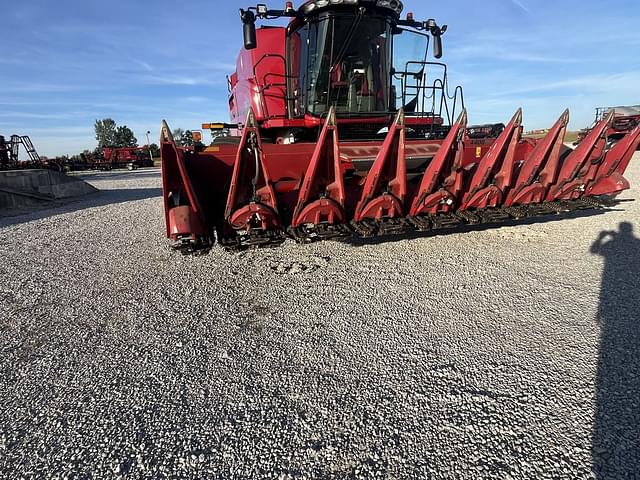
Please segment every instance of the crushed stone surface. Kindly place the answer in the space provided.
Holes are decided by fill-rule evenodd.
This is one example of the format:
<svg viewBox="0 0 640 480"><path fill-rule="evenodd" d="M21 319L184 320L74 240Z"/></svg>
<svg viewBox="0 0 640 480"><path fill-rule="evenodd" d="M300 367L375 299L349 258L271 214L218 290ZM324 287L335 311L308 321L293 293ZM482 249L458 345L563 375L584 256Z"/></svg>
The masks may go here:
<svg viewBox="0 0 640 480"><path fill-rule="evenodd" d="M117 478L334 479L344 478L523 479L640 479L640 201L623 203L610 212L441 235L370 242L297 245L289 240L279 249L229 253L215 247L207 256L184 256L171 250L165 237L159 170L85 174L102 192L57 208L0 219L0 478L77 479ZM640 156L636 156L627 175L633 186L622 198L640 200Z"/></svg>

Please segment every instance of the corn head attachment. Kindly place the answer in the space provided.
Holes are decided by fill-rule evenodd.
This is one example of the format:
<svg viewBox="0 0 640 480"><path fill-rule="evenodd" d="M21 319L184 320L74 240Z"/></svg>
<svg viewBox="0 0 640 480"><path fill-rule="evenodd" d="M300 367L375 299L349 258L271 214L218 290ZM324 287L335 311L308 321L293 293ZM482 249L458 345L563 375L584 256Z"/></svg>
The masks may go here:
<svg viewBox="0 0 640 480"><path fill-rule="evenodd" d="M443 141L434 142L406 142L404 112L398 113L383 142L377 145L341 145L335 119L335 111L331 110L315 145L264 144L250 114L239 145L222 145L197 152L176 147L165 123L162 139L164 193L168 236L183 248L192 250L212 245L216 237L226 247L272 246L282 243L288 236L302 243L355 236L367 237L403 233L408 230L427 231L466 224L491 223L503 220L608 206L616 195L630 187L623 174L640 142L640 126L606 152L603 146L607 139L601 135L608 119L573 151L564 147L563 140L569 113L564 113L548 134L534 145L520 138L522 114L519 110L497 139L486 139L479 148L466 137L466 111L461 114ZM423 169L407 169L407 150L414 152L438 147ZM378 150L367 172L355 170L353 154L361 149L370 152ZM484 152L477 161L476 147Z"/></svg>
<svg viewBox="0 0 640 480"><path fill-rule="evenodd" d="M213 144L187 148L177 146L166 123L161 128L162 169L167 236L185 251L207 250L216 241L228 248L276 246L289 237L303 244L320 240L391 235L414 230L425 231L608 206L614 197L630 187L623 174L640 142L640 127L635 128L608 150L607 137L614 115L605 115L573 151L563 144L570 112L564 111L542 140L522 138L523 113L519 109L506 125L469 126L461 87L450 94L446 64L419 59L407 61L399 46L407 36L425 42L425 53L431 40L436 60L442 55L442 36L447 29L433 20L415 21L412 14L401 20L402 2L384 0L308 1L296 10L289 1L284 10L269 10L263 5L241 11L245 37L236 72L229 77L231 124L203 124L215 134ZM255 29L255 20L278 17L292 18L288 28Z"/></svg>

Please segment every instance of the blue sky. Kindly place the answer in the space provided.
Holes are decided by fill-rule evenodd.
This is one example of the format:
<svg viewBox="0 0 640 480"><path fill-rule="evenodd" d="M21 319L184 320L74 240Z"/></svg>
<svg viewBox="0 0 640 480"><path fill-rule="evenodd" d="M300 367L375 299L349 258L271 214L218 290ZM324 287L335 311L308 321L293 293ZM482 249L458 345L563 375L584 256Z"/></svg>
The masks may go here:
<svg viewBox="0 0 640 480"><path fill-rule="evenodd" d="M173 128L198 128L203 121L227 120L225 75L232 72L242 36L237 10L250 4L244 1L198 0L179 2L136 0L31 0L19 2L2 1L3 31L0 46L0 134L29 134L43 155L72 154L95 146L93 120L108 117L131 127L142 144L147 130L152 130L152 140L157 139L160 121L165 117ZM470 0L448 1L405 0L405 6L421 19L433 17L450 28L445 37L445 60L450 66L450 82L463 84L471 123L507 121L518 106L524 107L526 129L550 126L566 106L572 110L571 128L579 128L591 122L595 106L640 104L640 2L634 0L606 2L599 0ZM269 3L279 8L284 0Z"/></svg>

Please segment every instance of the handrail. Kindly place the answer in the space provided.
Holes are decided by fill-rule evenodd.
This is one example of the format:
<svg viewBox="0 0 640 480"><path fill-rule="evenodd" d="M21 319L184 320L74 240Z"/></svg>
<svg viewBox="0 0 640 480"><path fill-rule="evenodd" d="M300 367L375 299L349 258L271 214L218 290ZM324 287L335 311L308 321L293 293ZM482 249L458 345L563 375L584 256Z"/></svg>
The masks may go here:
<svg viewBox="0 0 640 480"><path fill-rule="evenodd" d="M286 73L286 59L283 55L277 54L271 54L267 53L262 56L255 64L253 68L253 78L256 85L259 86L261 106L266 118L288 118L289 102L292 99L287 96L287 80L293 78L291 75L269 72L263 75L262 79L262 83L258 81L257 72L258 66L264 61L269 58L277 58L282 60L284 64ZM285 111L284 115L270 115L265 98L267 96L284 100L285 104ZM282 77L285 81L282 83L268 83L267 78L269 77ZM282 95L264 93L271 88L282 88Z"/></svg>
<svg viewBox="0 0 640 480"><path fill-rule="evenodd" d="M417 98L416 112L428 117L442 116L444 112L450 125L453 121L460 104L464 109L464 94L461 86L456 86L452 95L449 90L448 73L448 68L446 64L438 62L418 61L409 61L405 63L404 71L394 71L394 78L401 82L403 105L407 105L407 101L409 97ZM429 74L428 67L429 65L441 67L443 71L442 78L437 78L429 87L427 83ZM416 72L411 68L414 64L420 67ZM427 112L427 104L430 99L431 109ZM412 76L416 81L412 85L409 80ZM454 101L452 107L448 106L450 101Z"/></svg>

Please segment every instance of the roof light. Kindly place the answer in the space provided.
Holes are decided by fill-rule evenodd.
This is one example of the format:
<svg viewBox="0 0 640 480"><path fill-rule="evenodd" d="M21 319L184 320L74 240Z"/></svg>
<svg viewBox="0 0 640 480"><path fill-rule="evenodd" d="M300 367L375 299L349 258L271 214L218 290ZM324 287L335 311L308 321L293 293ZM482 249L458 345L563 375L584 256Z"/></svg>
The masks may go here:
<svg viewBox="0 0 640 480"><path fill-rule="evenodd" d="M399 15L402 11L404 7L401 1L399 0L377 0L376 6L377 5L378 7L387 8L393 10Z"/></svg>
<svg viewBox="0 0 640 480"><path fill-rule="evenodd" d="M310 0L300 8L306 15L318 9L324 8L330 5L357 5L359 2L359 0ZM397 0L392 1L397 2Z"/></svg>
<svg viewBox="0 0 640 480"><path fill-rule="evenodd" d="M406 20L409 21L413 21L414 19L414 17L413 12L408 12L407 15Z"/></svg>
<svg viewBox="0 0 640 480"><path fill-rule="evenodd" d="M285 12L289 13L293 10L294 10L293 2L291 1L287 1L286 4L285 8Z"/></svg>
<svg viewBox="0 0 640 480"><path fill-rule="evenodd" d="M263 16L267 14L268 9L266 4L258 4L256 8L259 15Z"/></svg>

